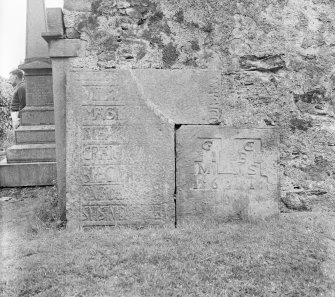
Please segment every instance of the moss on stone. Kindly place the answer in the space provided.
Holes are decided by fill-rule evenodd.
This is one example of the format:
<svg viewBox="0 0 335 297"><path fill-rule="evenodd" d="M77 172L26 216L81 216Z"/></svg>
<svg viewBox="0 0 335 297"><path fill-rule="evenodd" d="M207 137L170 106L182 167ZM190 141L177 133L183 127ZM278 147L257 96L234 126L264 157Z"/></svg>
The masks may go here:
<svg viewBox="0 0 335 297"><path fill-rule="evenodd" d="M162 53L163 55L163 62L165 67L169 68L175 64L177 60L179 55L177 50L175 46L174 46L172 42L171 42L165 46Z"/></svg>

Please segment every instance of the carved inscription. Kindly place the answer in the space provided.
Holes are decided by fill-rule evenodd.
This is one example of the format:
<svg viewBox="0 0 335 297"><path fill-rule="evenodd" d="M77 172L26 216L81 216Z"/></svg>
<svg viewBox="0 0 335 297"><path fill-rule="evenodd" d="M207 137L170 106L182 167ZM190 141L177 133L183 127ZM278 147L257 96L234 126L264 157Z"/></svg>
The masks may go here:
<svg viewBox="0 0 335 297"><path fill-rule="evenodd" d="M268 177L262 171L262 159L261 148L262 144L260 139L234 139L230 141L222 141L222 139L201 139L202 143L202 160L194 162L194 172L195 178L194 189L197 190L227 190L240 190L244 191L253 190L257 191L268 188Z"/></svg>
<svg viewBox="0 0 335 297"><path fill-rule="evenodd" d="M83 166L82 169L82 180L84 185L87 184L118 184L122 182L122 176L120 168L120 166L114 165L95 165L91 166Z"/></svg>
<svg viewBox="0 0 335 297"><path fill-rule="evenodd" d="M209 126L196 127L188 126L179 128L176 139L178 147L177 156L177 214L181 220L202 215L218 219L224 219L228 217L245 218L252 219L269 217L279 213L278 198L279 194L278 187L278 173L277 136L274 129L239 129Z"/></svg>
<svg viewBox="0 0 335 297"><path fill-rule="evenodd" d="M85 164L113 164L120 162L120 161L122 157L122 150L120 144L116 143L118 144L110 144L106 145L96 144L85 144L83 148L82 157Z"/></svg>
<svg viewBox="0 0 335 297"><path fill-rule="evenodd" d="M121 86L117 83L103 80L83 80L82 85L85 91L86 97L81 107L82 133L82 149L81 153L82 165L82 199L84 203L95 201L111 204L121 201L121 187L127 180L127 173L122 163L122 149L124 137L124 124L126 108L124 104L120 104L122 92ZM122 212L122 208L111 205L101 209L86 211L84 217L88 218L99 216L110 217Z"/></svg>
<svg viewBox="0 0 335 297"><path fill-rule="evenodd" d="M84 202L96 202L94 203L101 202L105 203L104 202L108 201L112 203L117 203L119 204L122 199L121 194L121 190L120 192L121 186L119 185L84 185L82 191L83 196L82 197Z"/></svg>
<svg viewBox="0 0 335 297"><path fill-rule="evenodd" d="M155 221L159 222L166 219L167 211L167 205L163 204L151 205L129 205L123 204L113 205L109 204L105 205L95 204L86 204L82 206L82 218L84 226L91 225L113 225L146 220L144 221L152 223Z"/></svg>
<svg viewBox="0 0 335 297"><path fill-rule="evenodd" d="M85 81L83 82L83 86L85 90L85 92L88 98L88 102L100 101L107 102L114 102L119 101L122 95L122 86L116 83L104 81L95 80Z"/></svg>
<svg viewBox="0 0 335 297"><path fill-rule="evenodd" d="M107 105L101 105L97 106L91 105L85 105L87 106L83 106L84 115L86 120L92 122L97 121L112 122L116 122L121 120L121 113L120 111L123 106Z"/></svg>
<svg viewBox="0 0 335 297"><path fill-rule="evenodd" d="M211 124L216 124L220 123L221 114L220 99L220 82L219 78L213 78L210 80L209 105L208 110L209 118L208 122Z"/></svg>
<svg viewBox="0 0 335 297"><path fill-rule="evenodd" d="M124 143L127 138L125 126L127 123L127 108L125 104L123 87L115 80L97 80L83 80L82 84L86 97L81 106L81 127L82 143L81 154L82 170L81 179L82 183L81 194L82 207L81 208L83 226L106 225L114 225L124 222L128 222L132 217L132 213L127 200L125 200L123 192L124 185L132 179L131 166L124 164Z"/></svg>
<svg viewBox="0 0 335 297"><path fill-rule="evenodd" d="M27 99L35 105L44 105L53 104L52 83L52 77L50 76L28 76L27 81Z"/></svg>
<svg viewBox="0 0 335 297"><path fill-rule="evenodd" d="M93 141L116 142L124 139L124 134L122 125L118 124L112 124L108 126L91 125L87 125L85 123L82 127L83 141Z"/></svg>

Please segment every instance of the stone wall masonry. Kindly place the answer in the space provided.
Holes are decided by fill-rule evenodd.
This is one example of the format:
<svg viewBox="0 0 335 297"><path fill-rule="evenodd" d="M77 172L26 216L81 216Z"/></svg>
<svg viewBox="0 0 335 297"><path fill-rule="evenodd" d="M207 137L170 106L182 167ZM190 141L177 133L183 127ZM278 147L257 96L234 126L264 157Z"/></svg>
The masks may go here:
<svg viewBox="0 0 335 297"><path fill-rule="evenodd" d="M79 57L71 60L72 67L87 69L134 68L183 69L206 69L220 72L220 96L215 104L220 116L211 124L219 124L224 127L247 128L279 128L280 175L281 185L280 194L282 211L303 211L318 210L333 211L335 207L335 152L334 116L335 62L335 2L330 0L284 0L280 1L264 0L249 1L227 0L159 0L79 1L65 0L64 19L67 38L82 39L87 45Z"/></svg>

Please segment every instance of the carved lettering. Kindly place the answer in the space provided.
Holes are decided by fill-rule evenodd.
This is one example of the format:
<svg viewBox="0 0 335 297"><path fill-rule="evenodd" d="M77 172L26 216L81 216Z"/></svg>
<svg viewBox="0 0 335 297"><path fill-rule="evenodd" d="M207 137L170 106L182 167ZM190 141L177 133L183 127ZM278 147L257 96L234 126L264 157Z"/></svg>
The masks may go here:
<svg viewBox="0 0 335 297"><path fill-rule="evenodd" d="M124 221L139 220L139 218L149 220L154 220L158 221L165 220L167 215L167 210L166 205L162 204L152 205L142 206L144 205L128 205L124 204L114 205L110 204L104 205L86 205L88 204L82 206L82 220L84 224L97 225L113 225L124 222Z"/></svg>
<svg viewBox="0 0 335 297"><path fill-rule="evenodd" d="M84 112L84 116L86 116L87 120L94 121L117 121L120 119L120 115L119 108L121 107L111 106L83 106Z"/></svg>
<svg viewBox="0 0 335 297"><path fill-rule="evenodd" d="M111 183L120 183L122 179L121 176L120 167L118 166L111 166L113 165L107 166L102 165L100 166L84 166L82 167L83 171L82 178L84 184L90 184Z"/></svg>
<svg viewBox="0 0 335 297"><path fill-rule="evenodd" d="M82 197L83 201L89 202L98 201L117 201L122 200L122 197L118 185L108 186L103 185L99 185L97 186L83 186L82 191Z"/></svg>
<svg viewBox="0 0 335 297"><path fill-rule="evenodd" d="M257 164L253 164L249 166L248 169L248 173L246 174L251 175L256 175L257 173L257 171L259 167Z"/></svg>
<svg viewBox="0 0 335 297"><path fill-rule="evenodd" d="M210 80L210 89L209 94L210 96L208 108L208 115L209 113L208 119L209 117L208 122L211 124L218 124L220 121L221 116L220 97L220 85L219 78L214 78Z"/></svg>
<svg viewBox="0 0 335 297"><path fill-rule="evenodd" d="M122 149L121 151L120 145L87 145L83 147L83 152L82 154L84 162L88 163L91 162L95 163L99 162L115 162L121 160L121 155Z"/></svg>
<svg viewBox="0 0 335 297"><path fill-rule="evenodd" d="M261 149L261 143L259 139L239 139L233 140L230 144L226 144L223 150L222 139L209 139L202 142L202 161L195 161L195 178L194 189L203 190L241 190L243 191L267 189L267 176L262 175L261 165L262 161L260 147ZM220 156L219 161L216 160L216 155Z"/></svg>
<svg viewBox="0 0 335 297"><path fill-rule="evenodd" d="M88 140L101 141L105 140L106 141L113 141L117 142L123 139L124 139L124 133L122 133L122 130L123 126L118 124L114 124L116 125L104 126L84 126L82 127L83 135L83 140Z"/></svg>
<svg viewBox="0 0 335 297"><path fill-rule="evenodd" d="M84 84L84 88L86 93L88 97L88 102L97 101L110 101L114 102L117 101L122 93L120 90L120 86L118 85L111 85L109 81L106 84L102 84L98 82L94 83L91 82L89 83Z"/></svg>
<svg viewBox="0 0 335 297"><path fill-rule="evenodd" d="M87 222L106 222L115 223L119 221L123 221L128 219L127 213L127 209L126 205L83 205L82 209L82 219L84 223Z"/></svg>
<svg viewBox="0 0 335 297"><path fill-rule="evenodd" d="M196 174L211 174L211 164L205 164L198 162L196 164L195 162L196 168Z"/></svg>
<svg viewBox="0 0 335 297"><path fill-rule="evenodd" d="M249 141L245 144L244 149L244 150L248 152L253 151L254 151L255 142L253 141Z"/></svg>

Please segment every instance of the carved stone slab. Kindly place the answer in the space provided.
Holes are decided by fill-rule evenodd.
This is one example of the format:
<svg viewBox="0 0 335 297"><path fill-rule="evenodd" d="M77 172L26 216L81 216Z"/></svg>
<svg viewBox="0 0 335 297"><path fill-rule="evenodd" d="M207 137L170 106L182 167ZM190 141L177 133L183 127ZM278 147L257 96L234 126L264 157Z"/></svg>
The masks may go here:
<svg viewBox="0 0 335 297"><path fill-rule="evenodd" d="M175 124L188 122L201 124L219 121L219 104L220 76L216 73L205 71L118 70L102 71L78 70L69 72L67 76L67 101L66 122L67 126L66 181L67 218L70 226L86 227L91 226L103 226L125 224L162 224L175 221L174 195L175 191Z"/></svg>
<svg viewBox="0 0 335 297"><path fill-rule="evenodd" d="M153 105L157 107L162 114L177 124L215 124L219 123L221 116L220 100L221 94L221 81L220 74L214 71L200 70L171 70L145 69L132 71L144 97Z"/></svg>
<svg viewBox="0 0 335 297"><path fill-rule="evenodd" d="M177 132L177 161L176 165L177 171L177 222L197 217L207 217L222 220L236 217L250 220L270 217L279 214L278 199L279 194L278 167L277 139L274 129L241 129L225 128L217 126L182 126Z"/></svg>
<svg viewBox="0 0 335 297"><path fill-rule="evenodd" d="M50 75L46 75L42 76L26 76L26 87L27 105L30 106L36 106L53 105L52 81L52 76Z"/></svg>
<svg viewBox="0 0 335 297"><path fill-rule="evenodd" d="M67 101L67 167L66 171L67 183L67 215L70 226L101 226L127 224L159 224L174 221L173 197L174 187L174 163L173 128L167 123L163 123L143 102L129 72L125 71L108 71L104 72L83 71L70 73L68 78Z"/></svg>

